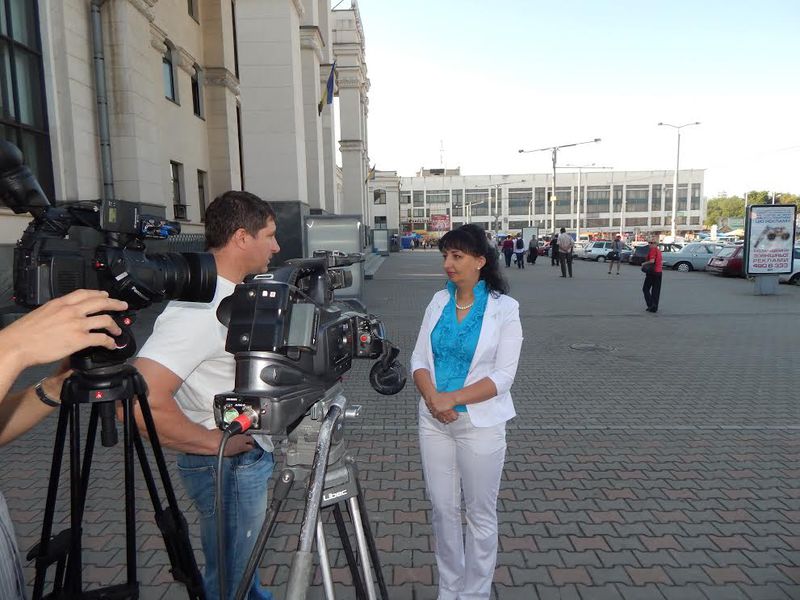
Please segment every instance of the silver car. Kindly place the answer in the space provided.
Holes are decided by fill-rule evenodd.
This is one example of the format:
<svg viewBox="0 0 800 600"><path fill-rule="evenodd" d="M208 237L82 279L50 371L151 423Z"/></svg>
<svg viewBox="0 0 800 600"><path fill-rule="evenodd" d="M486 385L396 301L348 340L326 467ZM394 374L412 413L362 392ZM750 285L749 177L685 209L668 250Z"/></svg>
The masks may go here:
<svg viewBox="0 0 800 600"><path fill-rule="evenodd" d="M677 252L663 252L663 268L672 268L681 272L688 272L694 270L705 270L709 260L716 254L722 246L718 244L704 243L690 243Z"/></svg>

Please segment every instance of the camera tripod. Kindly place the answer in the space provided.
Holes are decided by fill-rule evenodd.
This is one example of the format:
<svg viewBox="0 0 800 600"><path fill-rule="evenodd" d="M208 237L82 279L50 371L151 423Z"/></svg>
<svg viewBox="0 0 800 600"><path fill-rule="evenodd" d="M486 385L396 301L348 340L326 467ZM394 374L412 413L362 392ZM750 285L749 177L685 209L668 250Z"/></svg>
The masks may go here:
<svg viewBox="0 0 800 600"><path fill-rule="evenodd" d="M35 559L34 600L42 600L47 569L56 562L56 571L52 592L44 596L49 600L76 599L109 600L138 599L134 475L134 447L153 506L156 522L163 536L174 579L185 584L190 600L204 599L202 580L192 551L185 519L179 510L146 395L146 383L135 368L126 364L115 364L110 366L75 371L63 385L41 539L28 554L27 559ZM83 592L81 547L83 518L98 424L101 421L101 443L108 448L117 444L117 437L115 409L117 400L121 402L123 413L123 445L125 484L126 583ZM69 452L70 464L70 528L51 537L63 453L68 429L70 434ZM140 407L168 506L162 507L157 488L134 417L133 410L137 400ZM80 452L80 408L82 404L92 404L85 447L82 462Z"/></svg>
<svg viewBox="0 0 800 600"><path fill-rule="evenodd" d="M273 496L262 527L237 590L235 599L242 600L246 597L250 583L265 551L267 542L274 529L278 515L295 481L309 480L305 500L304 512L298 544L291 567L285 599L290 600L305 600L313 573L313 546L315 539L326 600L336 600L321 511L324 507L332 512L351 575L357 600L377 600L375 585L376 579L382 600L389 600L377 549L370 525L364 497L353 458L347 454L344 444L344 419L357 415L360 408L346 409L347 402L338 383L312 409L289 435L287 442L287 466L280 474L274 486ZM348 510L357 542L357 555L353 550L342 512L343 503Z"/></svg>

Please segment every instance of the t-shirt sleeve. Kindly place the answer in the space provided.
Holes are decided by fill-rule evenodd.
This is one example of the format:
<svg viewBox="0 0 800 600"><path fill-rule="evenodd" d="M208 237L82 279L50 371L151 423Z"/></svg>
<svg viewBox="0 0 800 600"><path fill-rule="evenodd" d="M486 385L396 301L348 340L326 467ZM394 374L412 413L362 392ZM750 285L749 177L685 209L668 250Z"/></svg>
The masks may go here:
<svg viewBox="0 0 800 600"><path fill-rule="evenodd" d="M146 358L159 363L184 380L203 362L212 356L215 348L214 341L222 334L220 330L225 328L216 320L216 313L212 305L187 302L171 302L157 319L152 333L138 354L138 358Z"/></svg>

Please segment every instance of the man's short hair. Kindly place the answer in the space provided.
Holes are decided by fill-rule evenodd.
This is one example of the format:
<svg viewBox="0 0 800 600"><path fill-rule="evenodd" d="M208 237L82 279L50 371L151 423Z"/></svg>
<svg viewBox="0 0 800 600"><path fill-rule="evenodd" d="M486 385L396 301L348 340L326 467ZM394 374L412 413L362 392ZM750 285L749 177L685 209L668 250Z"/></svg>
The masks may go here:
<svg viewBox="0 0 800 600"><path fill-rule="evenodd" d="M225 246L237 230L244 229L253 237L262 229L267 226L269 219L276 221L276 213L268 203L252 193L241 191L232 190L226 192L214 199L205 211L205 229L206 245L208 249L217 249Z"/></svg>
<svg viewBox="0 0 800 600"><path fill-rule="evenodd" d="M561 233L565 233L566 231L566 230L563 226L560 230Z"/></svg>

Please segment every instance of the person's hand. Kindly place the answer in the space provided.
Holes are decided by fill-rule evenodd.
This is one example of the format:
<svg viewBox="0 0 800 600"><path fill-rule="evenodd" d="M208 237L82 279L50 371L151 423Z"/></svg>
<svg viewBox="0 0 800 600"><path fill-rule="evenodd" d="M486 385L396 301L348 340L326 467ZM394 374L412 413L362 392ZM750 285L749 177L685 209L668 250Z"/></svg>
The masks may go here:
<svg viewBox="0 0 800 600"><path fill-rule="evenodd" d="M424 400L432 416L442 423L448 424L458 419L458 413L454 410L455 402L451 393L435 393L429 398Z"/></svg>
<svg viewBox="0 0 800 600"><path fill-rule="evenodd" d="M245 434L238 434L231 437L228 441L226 446L224 455L229 457L244 453L254 449L255 443L251 435Z"/></svg>
<svg viewBox="0 0 800 600"><path fill-rule="evenodd" d="M11 324L0 333L0 347L6 359L13 358L21 370L33 365L50 363L91 346L101 346L112 350L117 346L110 335L120 335L121 329L110 316L96 313L121 311L127 309L127 303L109 298L107 292L95 290L78 290L67 295L50 301ZM104 330L108 332L93 332L93 330Z"/></svg>

